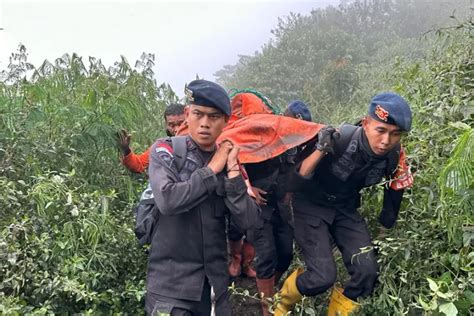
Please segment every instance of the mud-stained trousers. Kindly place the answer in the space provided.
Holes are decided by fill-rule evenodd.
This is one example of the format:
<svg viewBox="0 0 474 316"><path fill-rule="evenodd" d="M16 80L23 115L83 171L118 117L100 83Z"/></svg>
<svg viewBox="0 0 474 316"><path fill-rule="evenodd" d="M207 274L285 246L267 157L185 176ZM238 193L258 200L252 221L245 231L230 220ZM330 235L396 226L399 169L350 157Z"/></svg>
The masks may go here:
<svg viewBox="0 0 474 316"><path fill-rule="evenodd" d="M256 252L255 268L258 279L267 279L272 277L276 272L283 273L288 269L293 257L293 230L287 222L283 220L278 209L268 205L263 205L261 219L255 228L247 231L247 238L254 247Z"/></svg>
<svg viewBox="0 0 474 316"><path fill-rule="evenodd" d="M336 282L336 265L333 257L331 241L331 235L342 255L345 266L352 279L344 287L344 295L352 300L370 295L374 288L378 273L378 268L369 233L365 221L360 215L350 216L337 210L319 207L305 201L294 201L295 213L295 241L301 249L303 258L306 265L306 271L297 278L296 285L302 295L313 296L323 293ZM369 248L362 251L361 248Z"/></svg>
<svg viewBox="0 0 474 316"><path fill-rule="evenodd" d="M211 313L212 304L211 297L211 287L207 280L206 281L203 287L202 296L200 301L193 301L169 298L151 292L147 292L145 300L145 310L147 315L152 316L158 316L161 314L167 314L173 316L209 316ZM215 316L231 316L231 309L229 301L229 293L227 292L216 298L215 305Z"/></svg>

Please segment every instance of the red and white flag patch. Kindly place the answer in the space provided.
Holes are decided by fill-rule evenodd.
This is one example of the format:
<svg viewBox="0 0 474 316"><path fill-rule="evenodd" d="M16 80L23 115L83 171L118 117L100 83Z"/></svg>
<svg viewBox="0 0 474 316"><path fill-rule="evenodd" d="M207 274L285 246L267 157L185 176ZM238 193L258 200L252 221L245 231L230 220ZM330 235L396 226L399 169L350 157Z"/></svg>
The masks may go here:
<svg viewBox="0 0 474 316"><path fill-rule="evenodd" d="M173 149L169 144L165 143L158 143L156 146L155 151L157 154L161 153L165 153L171 156L173 156Z"/></svg>

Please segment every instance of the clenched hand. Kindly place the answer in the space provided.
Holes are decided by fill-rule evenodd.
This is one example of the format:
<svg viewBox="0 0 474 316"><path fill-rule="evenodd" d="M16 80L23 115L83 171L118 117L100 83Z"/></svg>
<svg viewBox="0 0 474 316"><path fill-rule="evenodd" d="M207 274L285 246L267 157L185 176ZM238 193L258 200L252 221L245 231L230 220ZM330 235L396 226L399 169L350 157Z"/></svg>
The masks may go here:
<svg viewBox="0 0 474 316"><path fill-rule="evenodd" d="M229 141L224 141L219 147L208 164L207 166L216 174L222 171L224 168L226 166L229 154L233 147L232 143L228 142Z"/></svg>

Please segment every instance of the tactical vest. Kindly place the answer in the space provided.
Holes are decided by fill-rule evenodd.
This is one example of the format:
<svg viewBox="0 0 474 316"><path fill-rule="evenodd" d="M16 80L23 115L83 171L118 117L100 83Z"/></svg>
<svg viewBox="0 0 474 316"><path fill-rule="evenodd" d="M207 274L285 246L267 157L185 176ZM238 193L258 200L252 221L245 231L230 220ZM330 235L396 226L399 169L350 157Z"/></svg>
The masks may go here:
<svg viewBox="0 0 474 316"><path fill-rule="evenodd" d="M312 180L312 184L302 188L308 198L318 205L329 206L336 206L349 209L357 209L360 205L360 191L363 187L367 187L381 182L384 176L390 176L396 169L398 164L400 145L397 146L386 155L385 159L375 159L371 162L371 156L363 151L362 144L360 144L363 130L362 127L348 124L344 124L339 128L340 138L335 141L335 151L334 155L329 156L321 161Z"/></svg>
<svg viewBox="0 0 474 316"><path fill-rule="evenodd" d="M361 144L359 144L363 130L361 126L356 126L349 124L342 124L339 130L340 134L340 138L336 143L335 154L337 158L331 163L331 173L336 177L342 181L346 181L357 166L356 157L359 153ZM393 174L398 166L401 146L398 144L387 154L386 159L381 160L373 165L365 177L364 186L367 187L381 182L384 176L389 176Z"/></svg>

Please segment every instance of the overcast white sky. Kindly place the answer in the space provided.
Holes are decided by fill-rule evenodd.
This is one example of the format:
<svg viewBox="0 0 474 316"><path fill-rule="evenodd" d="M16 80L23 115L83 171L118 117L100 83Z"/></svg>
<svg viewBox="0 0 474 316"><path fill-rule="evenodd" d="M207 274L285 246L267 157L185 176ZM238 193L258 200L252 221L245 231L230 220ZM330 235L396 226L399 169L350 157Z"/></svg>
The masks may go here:
<svg viewBox="0 0 474 316"><path fill-rule="evenodd" d="M214 80L213 74L227 64L234 64L238 59L239 54L252 54L271 38L271 31L277 24L278 18L293 12L305 14L310 13L312 8L323 7L329 4L338 4L340 0L284 1L206 1L120 1L102 0L96 1L82 0L38 0L34 1L10 0L0 0L0 44L0 69L6 68L10 54L23 42L29 52L30 61L37 67L47 58L51 61L65 53L77 52L86 63L88 56L100 57L107 66L111 65L123 54L133 66L143 51L156 54L156 66L154 70L159 83L168 82L181 97L184 84L194 79L197 73L202 78Z"/></svg>

